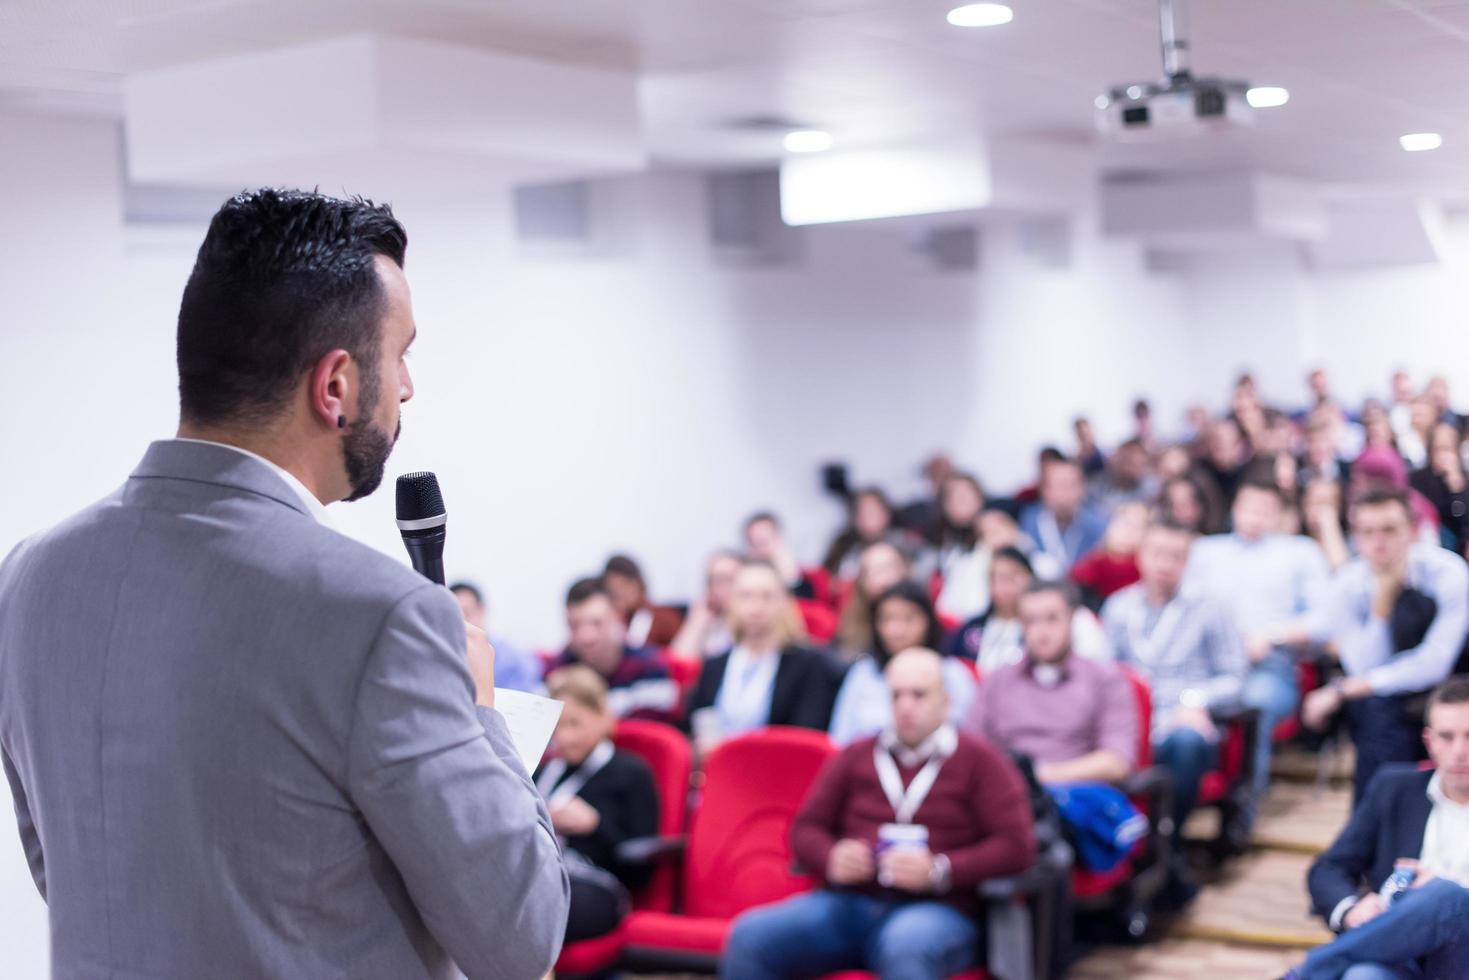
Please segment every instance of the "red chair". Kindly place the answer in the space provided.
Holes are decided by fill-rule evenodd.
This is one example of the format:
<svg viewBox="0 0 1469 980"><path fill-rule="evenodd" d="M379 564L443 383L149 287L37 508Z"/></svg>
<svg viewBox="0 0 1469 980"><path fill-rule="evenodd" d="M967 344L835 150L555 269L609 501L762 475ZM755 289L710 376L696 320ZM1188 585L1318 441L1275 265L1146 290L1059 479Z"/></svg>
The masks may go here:
<svg viewBox="0 0 1469 980"><path fill-rule="evenodd" d="M715 972L732 918L748 908L777 901L812 887L812 880L794 873L789 841L790 825L818 772L837 750L823 733L801 729L772 727L733 739L717 748L705 761L703 794L692 814L682 860L682 911L678 914L652 910L633 911L624 924L622 967L633 972Z"/></svg>
<svg viewBox="0 0 1469 980"><path fill-rule="evenodd" d="M650 767L659 796L659 837L672 837L685 832L689 788L692 770L692 752L686 737L675 728L656 721L621 720L612 738L617 748L640 756ZM563 977L605 972L614 967L625 943L625 926L613 933L567 946L558 960L555 972ZM675 867L660 863L649 881L634 897L634 908L666 912L673 908L677 881Z"/></svg>
<svg viewBox="0 0 1469 980"><path fill-rule="evenodd" d="M805 631L815 643L823 646L829 643L836 634L839 622L836 612L828 606L816 600L804 599L794 600L801 617Z"/></svg>
<svg viewBox="0 0 1469 980"><path fill-rule="evenodd" d="M1172 780L1165 771L1152 765L1151 722L1152 711L1151 692L1147 682L1132 669L1121 667L1134 691L1139 721L1137 771L1120 787L1149 819L1149 831L1136 845L1131 855L1110 871L1098 872L1079 867L1072 871L1072 894L1076 907L1081 910L1116 912L1130 935L1139 938L1147 931L1154 899L1167 882L1171 849Z"/></svg>

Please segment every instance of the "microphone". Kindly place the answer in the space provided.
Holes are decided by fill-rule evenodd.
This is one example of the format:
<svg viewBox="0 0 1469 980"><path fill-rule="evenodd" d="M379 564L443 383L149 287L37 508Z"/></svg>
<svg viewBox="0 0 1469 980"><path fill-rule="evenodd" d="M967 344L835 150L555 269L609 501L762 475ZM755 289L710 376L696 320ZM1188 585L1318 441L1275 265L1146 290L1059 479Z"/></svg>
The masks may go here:
<svg viewBox="0 0 1469 980"><path fill-rule="evenodd" d="M415 472L399 476L396 487L396 505L397 523L413 568L431 581L441 586L445 584L443 553L446 536L446 511L437 478L433 472Z"/></svg>

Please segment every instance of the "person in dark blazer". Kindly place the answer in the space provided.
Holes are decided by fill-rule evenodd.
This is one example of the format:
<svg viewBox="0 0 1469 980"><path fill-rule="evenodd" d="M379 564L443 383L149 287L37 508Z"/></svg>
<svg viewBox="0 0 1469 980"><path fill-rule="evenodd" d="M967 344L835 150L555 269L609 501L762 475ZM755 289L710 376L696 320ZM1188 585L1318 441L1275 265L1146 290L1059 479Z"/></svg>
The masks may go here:
<svg viewBox="0 0 1469 980"><path fill-rule="evenodd" d="M1469 935L1441 926L1460 910L1469 909L1464 886L1469 884L1469 714L1469 677L1457 676L1442 684L1430 697L1424 736L1435 769L1393 764L1380 769L1344 831L1312 867L1307 878L1313 907L1341 937L1313 951L1295 976L1310 978L1352 976L1465 976L1469 965ZM1383 884L1399 865L1413 869L1412 889L1394 899L1379 894Z"/></svg>
<svg viewBox="0 0 1469 980"><path fill-rule="evenodd" d="M553 737L554 755L536 773L536 786L547 802L551 821L564 846L571 885L570 910L565 939L569 943L610 933L627 913L630 893L647 882L652 868L620 862L616 848L629 839L654 836L658 829L659 798L651 771L641 757L617 750L610 738L618 719L609 709L606 683L594 669L580 664L555 669L546 679L547 692L564 706Z"/></svg>
<svg viewBox="0 0 1469 980"><path fill-rule="evenodd" d="M723 739L770 725L794 726L826 731L843 670L831 656L799 645L804 638L798 613L780 574L770 563L753 559L745 561L736 577L728 614L735 645L729 652L706 660L690 697L686 718L697 745L704 752Z"/></svg>

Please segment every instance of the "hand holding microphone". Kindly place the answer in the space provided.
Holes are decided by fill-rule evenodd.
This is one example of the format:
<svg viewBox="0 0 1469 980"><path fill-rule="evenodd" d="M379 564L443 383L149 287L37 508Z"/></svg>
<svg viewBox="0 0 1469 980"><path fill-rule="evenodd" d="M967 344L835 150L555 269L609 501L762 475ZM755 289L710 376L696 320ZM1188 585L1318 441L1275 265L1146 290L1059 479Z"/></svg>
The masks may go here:
<svg viewBox="0 0 1469 980"><path fill-rule="evenodd" d="M397 524L414 569L439 586L445 585L443 554L446 537L447 513L436 476L431 472L416 472L399 476L396 487ZM494 707L494 650L484 631L466 622L466 657L476 692L476 703L486 707Z"/></svg>

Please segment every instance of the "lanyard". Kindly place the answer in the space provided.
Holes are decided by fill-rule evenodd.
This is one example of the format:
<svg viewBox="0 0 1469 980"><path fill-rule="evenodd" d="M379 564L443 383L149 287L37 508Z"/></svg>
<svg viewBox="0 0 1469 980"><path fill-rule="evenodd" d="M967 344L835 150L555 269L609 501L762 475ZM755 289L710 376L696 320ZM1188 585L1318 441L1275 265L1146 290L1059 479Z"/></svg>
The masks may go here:
<svg viewBox="0 0 1469 980"><path fill-rule="evenodd" d="M906 824L910 823L930 792L946 759L942 752L936 751L904 790L901 775L890 752L883 748L880 740L874 746L874 762L881 786L894 812L896 823Z"/></svg>
<svg viewBox="0 0 1469 980"><path fill-rule="evenodd" d="M741 647L735 647L727 660L725 674L716 700L727 734L736 734L766 724L769 716L771 694L781 655L778 651L755 656Z"/></svg>
<svg viewBox="0 0 1469 980"><path fill-rule="evenodd" d="M550 761L542 772L537 787L547 803L560 802L576 796L587 783L608 764L614 753L614 746L610 741L604 740L596 746L576 772L563 782L557 783L566 769L566 761L560 758Z"/></svg>
<svg viewBox="0 0 1469 980"><path fill-rule="evenodd" d="M1054 515L1049 509L1041 509L1037 518L1037 530L1042 539L1043 552L1053 556L1064 565L1070 563L1069 551Z"/></svg>

